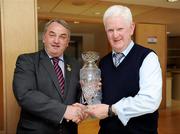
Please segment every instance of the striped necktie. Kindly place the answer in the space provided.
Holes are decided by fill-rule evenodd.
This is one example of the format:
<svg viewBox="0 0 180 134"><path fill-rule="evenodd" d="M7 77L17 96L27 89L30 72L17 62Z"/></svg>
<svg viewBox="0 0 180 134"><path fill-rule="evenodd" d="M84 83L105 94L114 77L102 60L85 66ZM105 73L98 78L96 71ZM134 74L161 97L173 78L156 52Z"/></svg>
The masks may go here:
<svg viewBox="0 0 180 134"><path fill-rule="evenodd" d="M122 53L116 53L114 54L113 55L114 60L114 64L117 68L118 67L120 63L122 58L123 58L124 54Z"/></svg>
<svg viewBox="0 0 180 134"><path fill-rule="evenodd" d="M63 96L64 94L64 80L63 73L59 65L58 64L60 59L57 57L53 57L55 58L52 58L54 66L54 69L56 73L58 80L60 88L60 91Z"/></svg>

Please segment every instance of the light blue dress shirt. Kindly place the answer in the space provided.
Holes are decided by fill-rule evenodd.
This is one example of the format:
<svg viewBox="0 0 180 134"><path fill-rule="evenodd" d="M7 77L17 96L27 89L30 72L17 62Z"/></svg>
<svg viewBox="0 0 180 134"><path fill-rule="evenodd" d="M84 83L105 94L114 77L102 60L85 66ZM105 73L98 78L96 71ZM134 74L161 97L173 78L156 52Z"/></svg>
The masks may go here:
<svg viewBox="0 0 180 134"><path fill-rule="evenodd" d="M139 85L140 89L136 96L132 97L130 96L125 98L125 97L120 100L116 103L112 105L112 106L116 113L119 119L120 119L124 126L126 126L128 122L131 118L140 116L145 114L152 113L158 109L161 101L162 99L162 74L160 64L158 58L158 57L154 52L150 52L145 58L140 68L139 75L140 76ZM134 44L134 43L132 40L130 44L122 53L126 56L132 48Z"/></svg>

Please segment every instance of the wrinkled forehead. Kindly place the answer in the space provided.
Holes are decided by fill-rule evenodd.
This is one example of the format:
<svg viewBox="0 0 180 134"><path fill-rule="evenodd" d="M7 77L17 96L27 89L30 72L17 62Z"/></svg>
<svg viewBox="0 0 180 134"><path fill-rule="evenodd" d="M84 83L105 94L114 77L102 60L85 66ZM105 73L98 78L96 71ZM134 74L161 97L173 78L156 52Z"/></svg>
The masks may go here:
<svg viewBox="0 0 180 134"><path fill-rule="evenodd" d="M69 29L68 29L62 25L56 22L52 22L47 28L46 32L49 32L54 33L52 32L59 34L67 34L69 37L70 33Z"/></svg>

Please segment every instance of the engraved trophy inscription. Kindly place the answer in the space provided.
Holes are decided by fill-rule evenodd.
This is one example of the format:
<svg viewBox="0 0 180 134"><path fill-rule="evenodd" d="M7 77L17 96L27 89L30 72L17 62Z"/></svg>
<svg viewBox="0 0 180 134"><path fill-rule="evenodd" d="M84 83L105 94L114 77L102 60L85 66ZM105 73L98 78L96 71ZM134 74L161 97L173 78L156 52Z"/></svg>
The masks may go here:
<svg viewBox="0 0 180 134"><path fill-rule="evenodd" d="M101 78L101 72L99 68L97 67L96 62L99 58L99 56L97 52L91 51L86 52L82 53L82 58L84 62L84 65L80 71L80 78L82 85L81 83L82 89L82 93L86 103L89 104L97 104L101 103L102 94L101 91L101 87L99 85Z"/></svg>

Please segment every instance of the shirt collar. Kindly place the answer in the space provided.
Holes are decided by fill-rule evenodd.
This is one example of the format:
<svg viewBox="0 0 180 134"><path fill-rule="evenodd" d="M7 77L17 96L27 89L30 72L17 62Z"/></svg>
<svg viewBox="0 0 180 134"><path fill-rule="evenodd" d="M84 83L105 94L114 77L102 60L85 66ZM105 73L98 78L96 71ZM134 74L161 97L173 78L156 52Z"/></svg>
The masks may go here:
<svg viewBox="0 0 180 134"><path fill-rule="evenodd" d="M124 55L124 56L128 56L127 55L130 51L134 45L134 43L131 39L131 41L127 48L122 52ZM112 54L113 55L116 53L113 49Z"/></svg>
<svg viewBox="0 0 180 134"><path fill-rule="evenodd" d="M62 55L59 57L60 61L64 62L64 56ZM49 58L52 59L54 57L51 56L46 52Z"/></svg>

